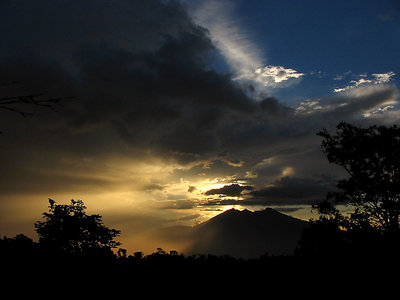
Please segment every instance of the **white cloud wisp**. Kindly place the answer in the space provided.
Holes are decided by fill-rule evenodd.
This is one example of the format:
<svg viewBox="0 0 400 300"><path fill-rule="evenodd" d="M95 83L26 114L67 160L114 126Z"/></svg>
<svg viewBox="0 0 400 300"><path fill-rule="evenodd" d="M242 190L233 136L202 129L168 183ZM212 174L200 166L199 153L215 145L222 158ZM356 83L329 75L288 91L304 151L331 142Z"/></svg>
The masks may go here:
<svg viewBox="0 0 400 300"><path fill-rule="evenodd" d="M205 1L199 6L195 8L193 14L197 22L202 26L208 29L213 42L226 60L228 64L235 74L235 80L240 82L251 83L257 87L261 92L273 88L285 87L295 82L293 79L298 79L305 75L291 68L287 68L282 66L266 65L266 59L262 51L251 38L251 34L242 28L233 15L234 4L231 1L221 0L219 1Z"/></svg>
<svg viewBox="0 0 400 300"><path fill-rule="evenodd" d="M372 78L368 79L367 78L367 74L362 74L357 76L361 77L357 80L351 80L349 85L345 87L339 88L335 88L333 92L338 93L348 91L357 87L363 86L374 85L386 84L389 83L396 74L394 72L390 71L389 72L383 73L377 73L371 74Z"/></svg>

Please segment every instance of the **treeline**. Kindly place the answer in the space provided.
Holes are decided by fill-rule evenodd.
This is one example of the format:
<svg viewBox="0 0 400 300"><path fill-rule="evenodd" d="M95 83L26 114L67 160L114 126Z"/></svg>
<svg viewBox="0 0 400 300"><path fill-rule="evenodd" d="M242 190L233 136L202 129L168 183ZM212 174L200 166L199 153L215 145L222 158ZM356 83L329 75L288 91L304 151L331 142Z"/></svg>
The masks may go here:
<svg viewBox="0 0 400 300"><path fill-rule="evenodd" d="M80 263L85 262L107 263L119 265L146 265L150 266L154 265L163 264L178 265L182 264L195 265L226 265L234 263L240 264L283 260L288 259L293 259L299 255L287 256L270 256L266 253L258 258L250 259L235 258L235 257L228 255L219 256L211 254L201 254L185 256L184 254L174 250L168 252L159 247L155 252L147 255L139 251L128 255L126 250L121 248L116 251L109 249L95 252L95 251L76 253L50 247L39 242L35 242L24 234L20 234L12 238L4 236L0 240L0 258L3 263L8 262L13 264L35 262L40 263L44 263L48 262L53 263L57 260L57 263L64 261L69 264L75 262Z"/></svg>
<svg viewBox="0 0 400 300"><path fill-rule="evenodd" d="M114 283L121 281L132 284L139 282L152 283L168 282L172 285L177 279L181 282L193 282L193 280L201 280L219 282L230 280L248 280L252 278L265 278L274 279L295 276L314 268L310 268L313 263L296 256L273 256L265 255L255 259L240 259L228 255L218 256L210 254L191 255L187 256L176 251L165 251L159 248L153 253L147 255L141 252L135 252L129 255L123 250L109 251L73 253L60 250L56 251L21 234L13 238L1 237L0 242L0 264L2 268L3 274L11 274L20 281L27 282L34 281L35 285L44 278L53 278L58 283L69 280L86 282L92 279Z"/></svg>
<svg viewBox="0 0 400 300"><path fill-rule="evenodd" d="M0 239L0 262L3 274L13 274L10 278L18 278L18 282L32 282L36 285L45 278L52 278L59 284L70 281L74 282L78 281L85 282L96 280L107 286L98 288L116 288L118 284L161 283L172 285L184 282L194 284L195 280L205 281L218 286L219 282L242 283L256 283L270 287L274 284L280 284L288 282L294 282L301 284L327 284L330 279L330 284L343 284L343 279L359 282L373 278L377 282L394 280L400 267L399 258L399 235L394 244L381 244L374 240L362 240L364 248L354 244L335 244L336 240L330 240L328 249L323 249L318 253L313 249L312 253L305 248L299 247L295 254L287 256L271 256L267 254L253 259L240 259L228 255L220 256L209 254L192 255L188 256L174 251L167 252L160 248L153 253L146 255L141 252L136 252L130 255L123 251L108 252L74 253L62 251L57 252L23 235L19 235L13 238L4 237ZM116 287L110 287L111 281Z"/></svg>
<svg viewBox="0 0 400 300"><path fill-rule="evenodd" d="M131 278L138 278L142 280L150 278L155 281L177 279L187 281L193 278L199 279L204 276L204 280L212 278L216 281L226 280L232 276L239 276L235 280L247 280L251 278L268 278L272 279L293 277L312 272L318 266L319 262L309 257L296 255L288 256L271 256L267 254L253 259L245 259L237 258L227 255L219 256L211 254L185 255L174 250L167 252L160 248L153 253L147 255L141 252L136 252L128 255L124 250L83 253L73 253L60 250L56 251L21 234L13 238L4 237L0 238L0 263L4 273L13 273L18 276L29 274L28 281L38 276L63 278L68 277L88 278L95 277L108 278L121 275L124 279Z"/></svg>

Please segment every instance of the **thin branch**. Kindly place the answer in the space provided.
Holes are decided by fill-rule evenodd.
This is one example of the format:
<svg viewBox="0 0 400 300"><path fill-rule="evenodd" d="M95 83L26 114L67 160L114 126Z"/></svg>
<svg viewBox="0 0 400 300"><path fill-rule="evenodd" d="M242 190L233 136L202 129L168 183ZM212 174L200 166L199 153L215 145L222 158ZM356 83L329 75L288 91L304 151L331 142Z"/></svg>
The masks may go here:
<svg viewBox="0 0 400 300"><path fill-rule="evenodd" d="M13 108L0 105L0 109L2 109L17 113L21 115L21 116L25 118L29 116L33 116L33 114L28 112L26 112L16 109Z"/></svg>
<svg viewBox="0 0 400 300"><path fill-rule="evenodd" d="M28 94L30 95L14 96L0 98L0 110L4 110L19 114L20 115L25 118L33 116L33 113L23 110L18 107L21 105L31 105L36 106L45 107L54 111L56 111L53 105L61 101L76 98L72 96L70 97L48 98L40 99L44 94ZM10 85L12 84L16 84L19 82L9 82L7 83L0 84L0 86ZM0 130L0 134L2 133Z"/></svg>

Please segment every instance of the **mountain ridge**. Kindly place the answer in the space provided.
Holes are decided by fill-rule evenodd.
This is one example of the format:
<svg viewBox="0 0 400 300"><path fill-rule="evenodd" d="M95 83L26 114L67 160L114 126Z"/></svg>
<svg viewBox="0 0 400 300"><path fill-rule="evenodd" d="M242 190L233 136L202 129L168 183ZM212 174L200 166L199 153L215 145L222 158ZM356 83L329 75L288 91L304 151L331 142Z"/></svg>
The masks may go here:
<svg viewBox="0 0 400 300"><path fill-rule="evenodd" d="M194 242L190 249L186 249L190 253L210 253L218 255L229 255L241 258L255 258L267 253L271 255L289 255L293 254L301 235L303 229L307 226L308 222L295 218L279 212L271 208L259 211L239 210L233 209L226 211L195 227L194 228Z"/></svg>
<svg viewBox="0 0 400 300"><path fill-rule="evenodd" d="M275 255L289 255L293 254L301 235L303 229L307 226L308 222L287 215L271 208L257 211L230 209L204 222L193 227L177 226L165 229L164 234L168 236L176 241L180 240L186 246L182 250L186 255L199 254L229 255L234 257L247 259L252 258L257 258L264 254Z"/></svg>

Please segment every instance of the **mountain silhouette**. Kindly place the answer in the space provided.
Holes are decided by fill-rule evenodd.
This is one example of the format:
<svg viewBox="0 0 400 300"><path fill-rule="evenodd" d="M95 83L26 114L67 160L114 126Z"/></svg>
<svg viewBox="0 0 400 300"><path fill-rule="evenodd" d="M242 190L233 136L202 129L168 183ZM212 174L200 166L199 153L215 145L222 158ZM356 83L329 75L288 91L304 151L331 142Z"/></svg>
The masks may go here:
<svg viewBox="0 0 400 300"><path fill-rule="evenodd" d="M307 226L308 222L295 218L279 212L271 208L266 208L265 210L255 211L230 209L216 216L205 222L193 227L177 226L164 229L163 233L176 241L181 238L181 243L184 239L187 245L183 251L187 255L195 254L229 255L234 257L247 259L252 258L257 258L267 253L270 255L292 255L301 236L303 229Z"/></svg>

